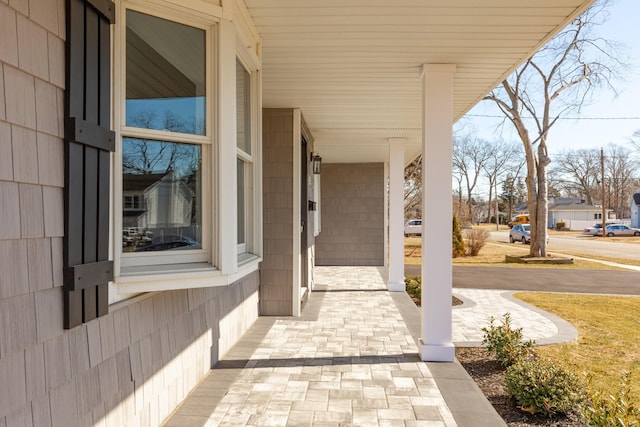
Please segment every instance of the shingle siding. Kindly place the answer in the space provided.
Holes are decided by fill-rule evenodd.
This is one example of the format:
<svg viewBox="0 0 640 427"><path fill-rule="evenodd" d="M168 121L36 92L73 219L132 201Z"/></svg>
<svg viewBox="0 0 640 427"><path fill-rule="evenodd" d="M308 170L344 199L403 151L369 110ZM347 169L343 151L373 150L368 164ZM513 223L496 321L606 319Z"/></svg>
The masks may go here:
<svg viewBox="0 0 640 427"><path fill-rule="evenodd" d="M292 314L293 276L293 199L293 155L294 151L293 142L294 111L290 109L264 109L263 114L263 146L265 154L263 162L263 186L264 260L262 266L262 279L260 301L261 315L288 315Z"/></svg>
<svg viewBox="0 0 640 427"><path fill-rule="evenodd" d="M366 265L379 266L384 265L384 184L384 165L380 163L370 164L322 164L321 187L322 232L316 239L316 265L336 265L349 266Z"/></svg>
<svg viewBox="0 0 640 427"><path fill-rule="evenodd" d="M251 325L258 315L259 272L255 272L230 286L147 294L111 307L107 315L72 329L64 330L62 312L64 206L63 202L64 168L62 133L64 71L64 0L19 0L10 2L0 1L0 427L23 425L39 427L159 425L206 372Z"/></svg>

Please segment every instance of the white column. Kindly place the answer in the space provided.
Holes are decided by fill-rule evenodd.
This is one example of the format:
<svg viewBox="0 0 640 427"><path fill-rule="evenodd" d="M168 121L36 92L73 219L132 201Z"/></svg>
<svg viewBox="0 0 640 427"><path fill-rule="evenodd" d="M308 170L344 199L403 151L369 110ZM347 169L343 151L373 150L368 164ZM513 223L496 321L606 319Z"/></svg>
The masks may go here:
<svg viewBox="0 0 640 427"><path fill-rule="evenodd" d="M388 291L405 292L404 271L404 162L405 138L388 138L389 146L389 268Z"/></svg>
<svg viewBox="0 0 640 427"><path fill-rule="evenodd" d="M422 323L420 353L422 361L436 361L453 362L455 357L455 349L452 343L452 217L452 151L453 101L453 77L456 67L452 64L425 64L422 71L423 95L423 156L422 245Z"/></svg>

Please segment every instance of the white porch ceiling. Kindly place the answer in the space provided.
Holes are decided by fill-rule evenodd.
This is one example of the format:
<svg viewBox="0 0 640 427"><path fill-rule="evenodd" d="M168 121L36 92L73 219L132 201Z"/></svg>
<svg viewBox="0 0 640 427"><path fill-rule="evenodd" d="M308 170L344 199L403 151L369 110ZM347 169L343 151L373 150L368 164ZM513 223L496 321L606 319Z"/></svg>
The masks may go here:
<svg viewBox="0 0 640 427"><path fill-rule="evenodd" d="M593 0L266 0L244 0L262 38L263 107L300 108L315 139L316 149L326 162L380 162L388 159L388 137L407 137L406 159L407 163L421 152L422 104L420 70L424 63L451 63L458 67L454 79L454 118L459 119L514 69L591 4Z"/></svg>

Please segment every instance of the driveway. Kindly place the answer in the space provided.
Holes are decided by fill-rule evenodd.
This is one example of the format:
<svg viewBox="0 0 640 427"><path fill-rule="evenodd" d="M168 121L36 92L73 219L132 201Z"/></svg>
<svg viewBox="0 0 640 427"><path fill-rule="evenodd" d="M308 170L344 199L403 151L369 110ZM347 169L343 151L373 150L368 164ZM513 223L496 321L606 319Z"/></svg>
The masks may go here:
<svg viewBox="0 0 640 427"><path fill-rule="evenodd" d="M493 289L539 291L601 294L640 295L640 272L611 270L565 269L529 267L514 267L458 266L453 265L453 288ZM405 276L420 276L420 265L405 264Z"/></svg>

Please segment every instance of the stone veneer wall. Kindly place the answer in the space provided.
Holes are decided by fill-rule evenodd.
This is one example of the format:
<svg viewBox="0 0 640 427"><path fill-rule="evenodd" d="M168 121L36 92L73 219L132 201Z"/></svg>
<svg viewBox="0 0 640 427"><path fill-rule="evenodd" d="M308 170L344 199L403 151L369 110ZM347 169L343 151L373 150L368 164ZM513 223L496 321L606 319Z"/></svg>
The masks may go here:
<svg viewBox="0 0 640 427"><path fill-rule="evenodd" d="M350 164L322 164L321 183L321 213L322 231L316 239L315 265L356 266L360 265L379 266L384 265L384 194L385 190L384 173L384 163Z"/></svg>
<svg viewBox="0 0 640 427"><path fill-rule="evenodd" d="M34 0L14 1L0 0L0 427L21 425L62 427L95 425L118 426L151 426L160 424L225 351L248 329L258 316L258 271L231 286L147 294L111 307L108 315L71 330L63 330L63 311L62 274L64 161L63 156L63 126L65 29L63 0Z"/></svg>

